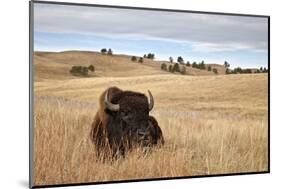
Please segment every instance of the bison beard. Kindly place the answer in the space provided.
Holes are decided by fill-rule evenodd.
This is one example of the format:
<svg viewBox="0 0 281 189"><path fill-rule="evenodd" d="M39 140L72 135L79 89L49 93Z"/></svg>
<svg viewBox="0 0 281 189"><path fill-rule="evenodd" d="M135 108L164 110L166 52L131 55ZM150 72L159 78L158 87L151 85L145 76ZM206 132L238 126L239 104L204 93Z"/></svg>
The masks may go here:
<svg viewBox="0 0 281 189"><path fill-rule="evenodd" d="M149 91L150 103L144 94L130 91L123 91L116 87L110 87L101 94L99 101L99 109L95 116L93 123L92 122L91 138L96 148L97 156L102 159L107 158L115 158L119 156L124 157L126 152L136 145L143 147L151 147L158 144L164 144L164 140L161 129L158 124L155 118L149 115L149 111L153 108L154 103L152 94Z"/></svg>

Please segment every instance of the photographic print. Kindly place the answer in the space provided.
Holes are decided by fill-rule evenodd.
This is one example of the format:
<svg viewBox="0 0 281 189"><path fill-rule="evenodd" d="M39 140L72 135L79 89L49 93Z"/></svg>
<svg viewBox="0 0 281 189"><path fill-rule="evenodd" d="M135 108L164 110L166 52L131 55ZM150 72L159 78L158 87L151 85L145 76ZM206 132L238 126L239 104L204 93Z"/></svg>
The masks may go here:
<svg viewBox="0 0 281 189"><path fill-rule="evenodd" d="M246 15L140 8L94 5L41 2L32 1L30 5L31 59L30 67L31 99L30 150L30 187L57 186L79 184L88 184L145 180L199 177L205 176L262 173L269 173L269 16Z"/></svg>

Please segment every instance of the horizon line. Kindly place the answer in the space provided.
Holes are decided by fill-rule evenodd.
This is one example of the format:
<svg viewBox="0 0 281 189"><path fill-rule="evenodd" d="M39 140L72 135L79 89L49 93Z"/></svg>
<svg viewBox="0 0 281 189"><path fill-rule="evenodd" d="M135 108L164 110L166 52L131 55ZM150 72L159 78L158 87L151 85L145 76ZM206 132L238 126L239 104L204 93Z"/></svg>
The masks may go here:
<svg viewBox="0 0 281 189"><path fill-rule="evenodd" d="M54 51L46 50L34 50L34 53L38 52L47 53L56 53L73 52L84 52L97 53L102 54L100 51L94 50L77 50L74 49L70 50L52 50ZM193 62L200 63L201 63L203 60L205 65L211 64L224 65L224 63L221 64L216 62L212 62L206 63L205 59L200 61L189 61L191 66ZM264 68L268 69L268 66L254 67L249 67L237 66L232 69L236 68L251 69L260 69L261 67ZM140 58L144 58L143 56L134 55L128 54L114 54L114 52L112 56L126 56L130 57L135 56ZM145 58L156 62L162 62L171 63L170 61L168 60L159 59L155 59ZM179 63L180 64L178 61L173 61L172 63ZM183 62L184 65L186 65L186 62ZM179 57L183 57L181 56L178 56L175 58ZM104 54L104 55L108 55L106 54ZM153 52L152 54L154 54Z"/></svg>

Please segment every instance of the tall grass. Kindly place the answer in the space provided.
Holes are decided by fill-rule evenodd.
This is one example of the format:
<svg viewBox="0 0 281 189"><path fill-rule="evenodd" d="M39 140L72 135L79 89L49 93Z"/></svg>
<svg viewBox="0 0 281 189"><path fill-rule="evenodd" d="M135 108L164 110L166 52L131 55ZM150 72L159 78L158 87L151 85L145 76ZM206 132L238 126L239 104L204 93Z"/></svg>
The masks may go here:
<svg viewBox="0 0 281 189"><path fill-rule="evenodd" d="M106 162L102 163L96 160L94 146L91 142L89 136L91 125L97 106L97 102L91 103L85 101L71 100L62 97L46 96L36 96L35 100L34 131L35 135L34 146L34 181L36 185L88 182L131 179L167 177L229 173L260 171L264 171L268 169L267 148L267 117L261 116L246 116L240 117L214 110L207 112L203 110L191 111L183 108L155 109L152 113L157 119L163 131L166 143L163 147L153 149L150 153L144 154L141 150L136 149L129 153L125 158L112 162Z"/></svg>

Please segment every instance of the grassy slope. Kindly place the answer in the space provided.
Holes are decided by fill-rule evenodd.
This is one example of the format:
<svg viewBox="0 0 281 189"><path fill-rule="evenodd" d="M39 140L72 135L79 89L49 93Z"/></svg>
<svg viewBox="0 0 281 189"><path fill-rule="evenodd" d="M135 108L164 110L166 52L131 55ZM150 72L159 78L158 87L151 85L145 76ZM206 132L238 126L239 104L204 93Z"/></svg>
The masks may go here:
<svg viewBox="0 0 281 189"><path fill-rule="evenodd" d="M267 170L267 91L267 74L254 74L210 76L186 76L171 74L151 68L145 72L146 76L133 76L134 71L126 72L132 77L111 77L77 78L68 75L61 80L47 79L40 79L54 74L50 71L43 70L35 84L35 184L54 184L144 178L180 176L255 171L263 171ZM96 163L93 146L89 139L90 126L97 108L98 97L108 86L117 86L123 89L135 90L146 93L147 89L151 90L155 99L155 107L151 114L156 117L163 131L166 142L164 148L156 149L151 153L144 155L137 150L128 155L126 159L121 159L113 163ZM60 59L59 54L56 59L56 63L74 64L75 60L69 54L69 59ZM114 71L109 68L104 73L108 72L112 75ZM85 61L79 61L86 64L86 55ZM137 62L131 65L138 66ZM98 63L93 63L98 68Z"/></svg>
<svg viewBox="0 0 281 189"><path fill-rule="evenodd" d="M144 63L141 64L136 62L131 62L131 56L121 55L115 55L111 56L103 55L97 52L77 51L67 51L58 53L52 52L35 52L34 59L35 71L35 79L36 81L44 79L66 79L77 78L70 75L69 71L73 65L77 65L88 66L91 64L95 66L96 70L94 75L98 77L120 77L137 76L148 75L163 74L167 74L167 72L160 70L161 63L165 63L168 65L171 63L164 61L153 61L149 59L144 59ZM212 71L210 72L206 70L201 70L190 67L186 67L188 75L215 75ZM212 65L213 67L218 69L218 74L224 74L225 70L223 66L217 65Z"/></svg>

